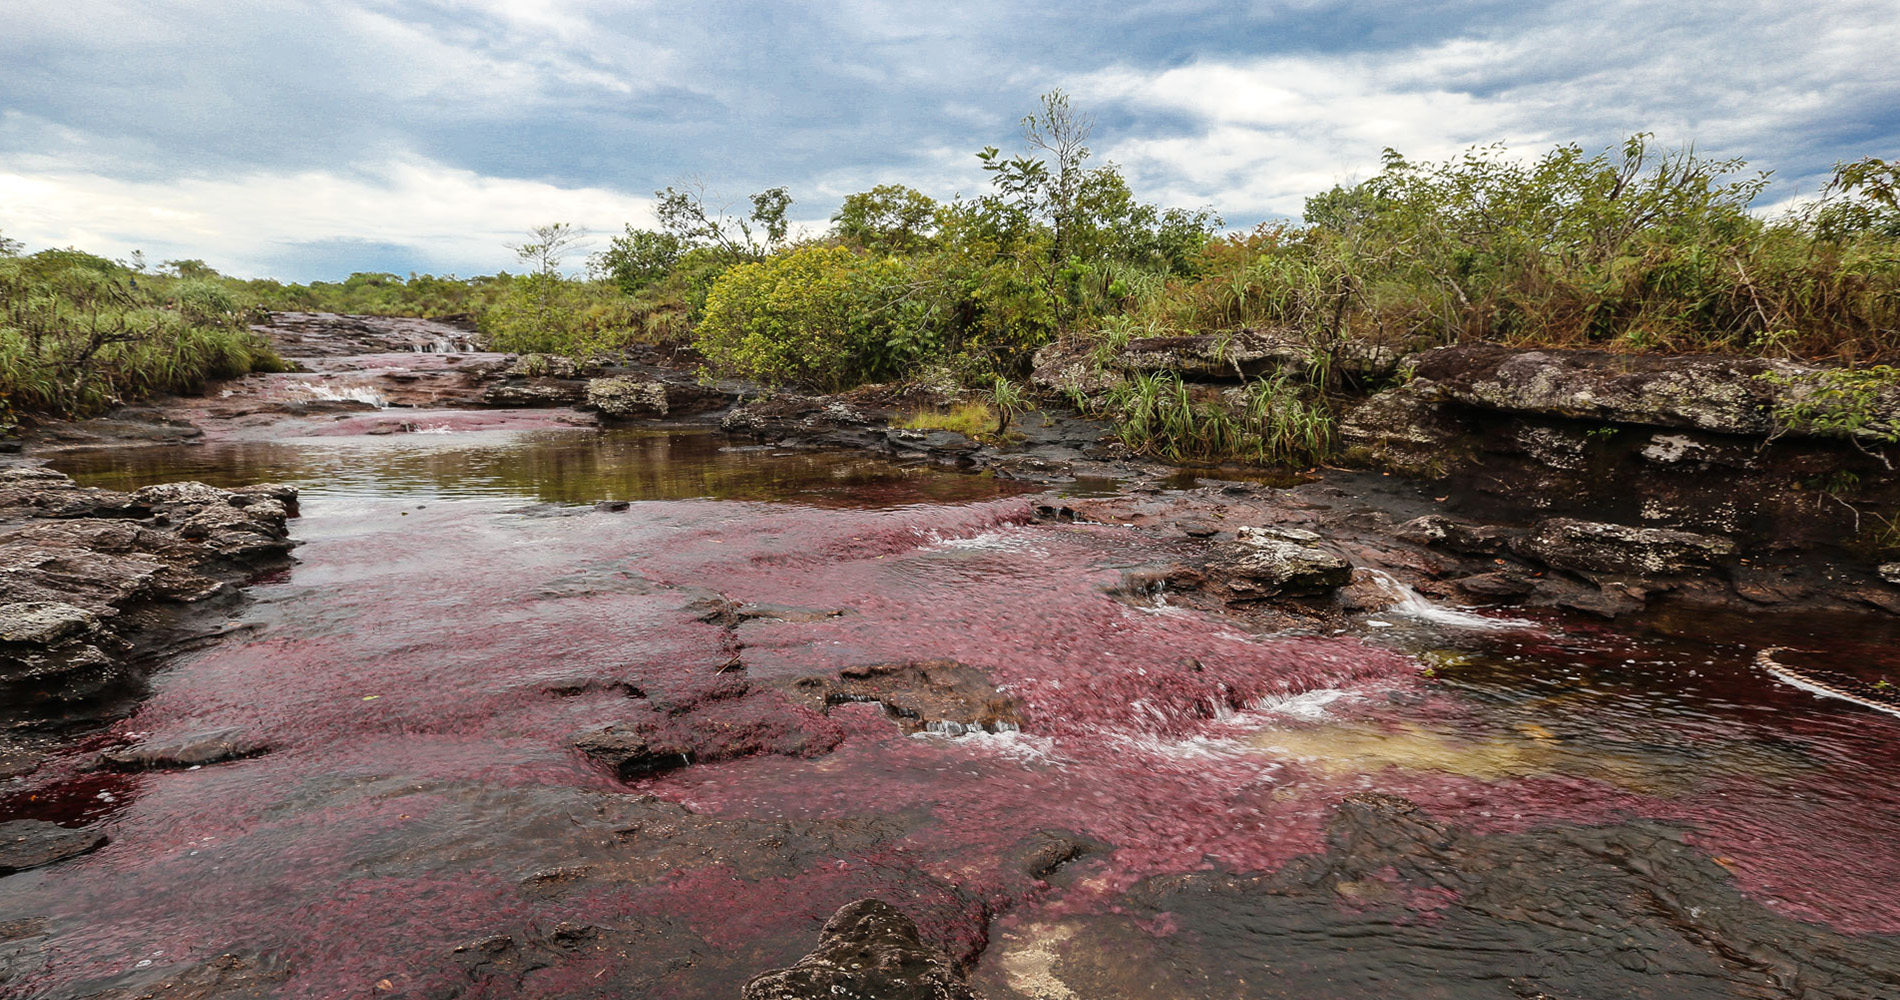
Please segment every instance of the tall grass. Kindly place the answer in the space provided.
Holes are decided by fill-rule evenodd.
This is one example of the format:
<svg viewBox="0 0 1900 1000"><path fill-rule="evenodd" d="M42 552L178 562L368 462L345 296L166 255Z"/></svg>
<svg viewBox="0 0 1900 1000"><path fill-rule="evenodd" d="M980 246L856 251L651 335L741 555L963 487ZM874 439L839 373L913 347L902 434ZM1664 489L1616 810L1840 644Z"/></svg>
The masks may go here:
<svg viewBox="0 0 1900 1000"><path fill-rule="evenodd" d="M121 265L74 251L48 251L28 257L0 258L0 415L9 421L22 412L85 417L117 404L156 394L199 391L211 379L264 370L283 370L283 363L263 339L251 331L229 295L214 281L146 277L143 281Z"/></svg>
<svg viewBox="0 0 1900 1000"><path fill-rule="evenodd" d="M1243 461L1266 465L1310 465L1330 454L1334 443L1334 419L1322 401L1312 398L1284 372L1245 383L1235 400L1214 387L1193 385L1172 373L1138 374L1115 391L1100 411L1115 421L1120 442L1136 452L1172 462Z"/></svg>

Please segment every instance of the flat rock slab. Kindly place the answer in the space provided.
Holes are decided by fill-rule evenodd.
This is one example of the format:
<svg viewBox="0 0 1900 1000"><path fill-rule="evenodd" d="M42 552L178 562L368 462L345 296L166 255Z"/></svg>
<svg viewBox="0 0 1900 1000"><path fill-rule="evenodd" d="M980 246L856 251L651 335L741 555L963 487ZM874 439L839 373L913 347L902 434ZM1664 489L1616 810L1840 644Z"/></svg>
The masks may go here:
<svg viewBox="0 0 1900 1000"><path fill-rule="evenodd" d="M185 768L260 755L268 751L267 746L247 736L243 730L233 727L202 732L168 740L144 742L133 746L105 751L100 755L103 764L115 770L138 771Z"/></svg>
<svg viewBox="0 0 1900 1000"><path fill-rule="evenodd" d="M102 833L88 829L72 829L37 820L19 820L0 823L0 876L47 865L92 851L106 844L109 839Z"/></svg>

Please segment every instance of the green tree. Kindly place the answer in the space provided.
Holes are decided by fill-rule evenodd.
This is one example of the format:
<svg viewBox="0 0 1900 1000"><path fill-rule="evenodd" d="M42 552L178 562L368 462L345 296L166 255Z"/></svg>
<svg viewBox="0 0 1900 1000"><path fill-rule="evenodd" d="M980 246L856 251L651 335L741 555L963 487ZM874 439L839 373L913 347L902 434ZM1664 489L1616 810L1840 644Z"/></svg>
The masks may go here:
<svg viewBox="0 0 1900 1000"><path fill-rule="evenodd" d="M680 236L670 232L635 228L628 224L624 234L613 238L608 249L595 257L592 263L595 273L613 282L626 294L633 295L666 278L673 270L689 246Z"/></svg>
<svg viewBox="0 0 1900 1000"><path fill-rule="evenodd" d="M681 190L670 186L655 194L659 201L656 212L663 230L677 239L684 248L710 247L731 263L761 260L784 244L790 231L787 213L793 201L785 187L774 187L750 196L751 212L741 216L731 215L729 204L713 204L709 202L710 193L704 184L695 181Z"/></svg>
<svg viewBox="0 0 1900 1000"><path fill-rule="evenodd" d="M775 384L802 384L829 391L893 375L900 367L903 351L892 343L899 338L902 312L896 307L911 276L897 258L863 256L841 247L808 246L732 267L715 281L693 344L717 369Z"/></svg>
<svg viewBox="0 0 1900 1000"><path fill-rule="evenodd" d="M926 248L935 232L938 203L914 188L898 185L879 185L868 191L847 196L836 214L831 217L834 235L874 253L910 254Z"/></svg>

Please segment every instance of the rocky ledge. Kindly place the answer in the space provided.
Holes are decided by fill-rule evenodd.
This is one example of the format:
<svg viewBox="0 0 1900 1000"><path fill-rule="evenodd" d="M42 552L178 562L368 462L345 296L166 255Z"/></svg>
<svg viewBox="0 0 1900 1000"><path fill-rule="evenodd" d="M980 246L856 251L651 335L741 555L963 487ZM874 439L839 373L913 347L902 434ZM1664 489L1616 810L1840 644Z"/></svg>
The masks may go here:
<svg viewBox="0 0 1900 1000"><path fill-rule="evenodd" d="M113 717L142 692L145 669L155 658L219 630L208 620L240 597L237 588L262 572L285 564L292 546L286 522L296 511L296 491L285 486L261 485L228 491L193 482L149 486L131 493L83 487L66 476L41 468L0 468L0 728L13 733L96 722Z"/></svg>

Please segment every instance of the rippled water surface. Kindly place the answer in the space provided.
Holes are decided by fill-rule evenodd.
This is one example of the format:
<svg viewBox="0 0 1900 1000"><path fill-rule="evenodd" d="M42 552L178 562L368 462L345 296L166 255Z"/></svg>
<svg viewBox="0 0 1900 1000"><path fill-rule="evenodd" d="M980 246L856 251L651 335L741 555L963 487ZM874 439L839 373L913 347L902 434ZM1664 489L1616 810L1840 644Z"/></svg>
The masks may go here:
<svg viewBox="0 0 1900 1000"><path fill-rule="evenodd" d="M150 450L60 462L92 484L289 481L304 489L297 566L256 587L237 636L174 664L141 710L91 746L240 725L272 752L193 771L91 774L78 751L8 793L4 816L105 823L113 843L87 857L0 880L0 925L33 920L47 947L10 967L19 995L78 996L238 953L285 971L282 996L733 996L749 974L795 961L842 902L876 894L902 907L994 997L1900 997L1900 719L1782 687L1751 665L1760 645L1784 645L1873 682L1900 675L1900 632L1864 620L1668 618L1622 626L1540 614L1495 628L1388 612L1359 637L1254 634L1191 610L1133 606L1110 595L1123 572L1192 551L1115 525L1036 525L1011 483L843 456L726 449L723 437L564 431L319 440ZM979 670L1022 718L1017 731L912 734L876 704L814 701L801 679L911 660L950 660ZM628 782L570 748L573 735L613 722L689 747L698 764ZM584 506L605 498L636 501L621 513Z"/></svg>

